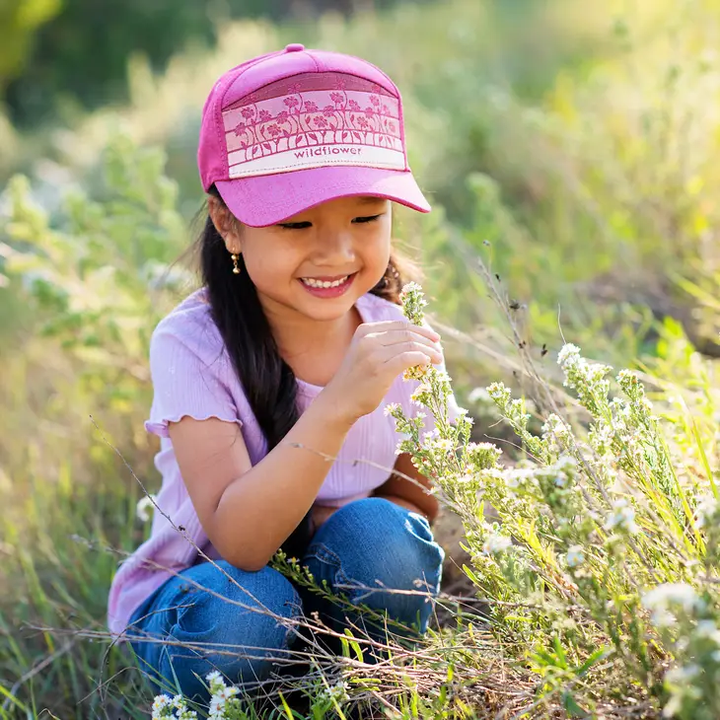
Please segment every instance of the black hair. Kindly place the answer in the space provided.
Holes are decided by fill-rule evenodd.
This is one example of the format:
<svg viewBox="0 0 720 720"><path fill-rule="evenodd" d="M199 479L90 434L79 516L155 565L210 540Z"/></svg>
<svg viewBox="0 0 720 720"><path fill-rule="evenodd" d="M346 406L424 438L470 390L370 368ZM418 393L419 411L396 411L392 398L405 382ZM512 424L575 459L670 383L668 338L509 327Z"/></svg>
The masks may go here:
<svg viewBox="0 0 720 720"><path fill-rule="evenodd" d="M247 273L242 255L238 257L239 274L233 273L233 264L223 239L208 214L198 241L202 281L207 290L212 316L219 330L232 363L267 443L269 451L278 445L298 420L299 414L296 401L297 387L294 372L281 356L256 291L256 287ZM370 292L399 305L405 268L411 265L393 250L385 275ZM310 512L281 546L289 557L302 558L310 538ZM222 200L214 186L209 191L211 195Z"/></svg>

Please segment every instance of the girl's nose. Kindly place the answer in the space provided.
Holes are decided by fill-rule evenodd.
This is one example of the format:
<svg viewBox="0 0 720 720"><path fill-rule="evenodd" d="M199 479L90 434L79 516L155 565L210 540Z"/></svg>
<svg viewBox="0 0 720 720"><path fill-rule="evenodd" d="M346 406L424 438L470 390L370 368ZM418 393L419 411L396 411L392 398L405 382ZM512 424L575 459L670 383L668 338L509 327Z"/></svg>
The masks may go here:
<svg viewBox="0 0 720 720"><path fill-rule="evenodd" d="M355 259L355 252L352 234L348 232L334 232L332 233L327 233L320 237L315 251L318 258L329 265L342 263Z"/></svg>

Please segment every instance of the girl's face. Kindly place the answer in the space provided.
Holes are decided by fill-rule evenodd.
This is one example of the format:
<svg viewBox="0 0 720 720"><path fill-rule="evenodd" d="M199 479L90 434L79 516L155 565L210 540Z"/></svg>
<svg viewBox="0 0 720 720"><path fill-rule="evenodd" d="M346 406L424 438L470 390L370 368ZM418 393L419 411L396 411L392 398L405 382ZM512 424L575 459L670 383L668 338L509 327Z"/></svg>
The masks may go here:
<svg viewBox="0 0 720 720"><path fill-rule="evenodd" d="M275 226L256 228L232 223L233 229L227 233L215 219L212 201L210 210L216 225L220 229L230 252L242 252L247 271L255 285L262 304L269 317L297 313L314 320L331 321L340 318L351 309L356 300L376 285L384 274L389 261L391 232L391 202L375 197L352 197L332 200L296 215Z"/></svg>

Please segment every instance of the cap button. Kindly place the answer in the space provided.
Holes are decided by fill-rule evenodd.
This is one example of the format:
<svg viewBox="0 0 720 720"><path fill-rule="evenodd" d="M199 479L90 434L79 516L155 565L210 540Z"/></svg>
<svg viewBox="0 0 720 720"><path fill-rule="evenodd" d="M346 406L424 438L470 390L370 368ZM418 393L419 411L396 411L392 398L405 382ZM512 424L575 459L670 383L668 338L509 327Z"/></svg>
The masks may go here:
<svg viewBox="0 0 720 720"><path fill-rule="evenodd" d="M291 43L293 44L288 44L285 49L286 52L300 52L305 50L305 48L303 44L295 43Z"/></svg>

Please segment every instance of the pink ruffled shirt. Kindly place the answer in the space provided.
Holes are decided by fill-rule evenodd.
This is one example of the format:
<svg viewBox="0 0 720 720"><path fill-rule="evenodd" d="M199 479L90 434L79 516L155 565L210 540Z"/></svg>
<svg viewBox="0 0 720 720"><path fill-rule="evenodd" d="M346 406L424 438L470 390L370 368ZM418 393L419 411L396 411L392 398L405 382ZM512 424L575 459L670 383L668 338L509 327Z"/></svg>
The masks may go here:
<svg viewBox="0 0 720 720"><path fill-rule="evenodd" d="M173 575L198 562L198 547L210 557L219 557L203 530L183 482L168 433L168 424L187 416L200 420L214 418L239 425L253 466L267 454L267 444L231 363L202 289L188 297L159 323L153 334L150 349L150 366L154 389L154 397L146 429L162 438L154 463L162 476L162 486L155 502L183 532L178 532L159 511L154 513L150 538L121 564L113 580L109 595L108 624L113 635L122 633L134 612L145 599ZM408 415L415 416L419 409L409 398L419 383L404 380L399 376L377 409L355 422L315 499L324 505L341 506L357 499L367 497L387 480L396 460L396 448L400 436L396 433L393 419L383 412L388 403L399 403ZM401 307L368 293L357 301L356 306L364 322L403 319ZM298 404L301 414L323 388L298 380ZM457 415L457 406L452 401L451 415ZM430 430L434 424L431 417L426 423Z"/></svg>

